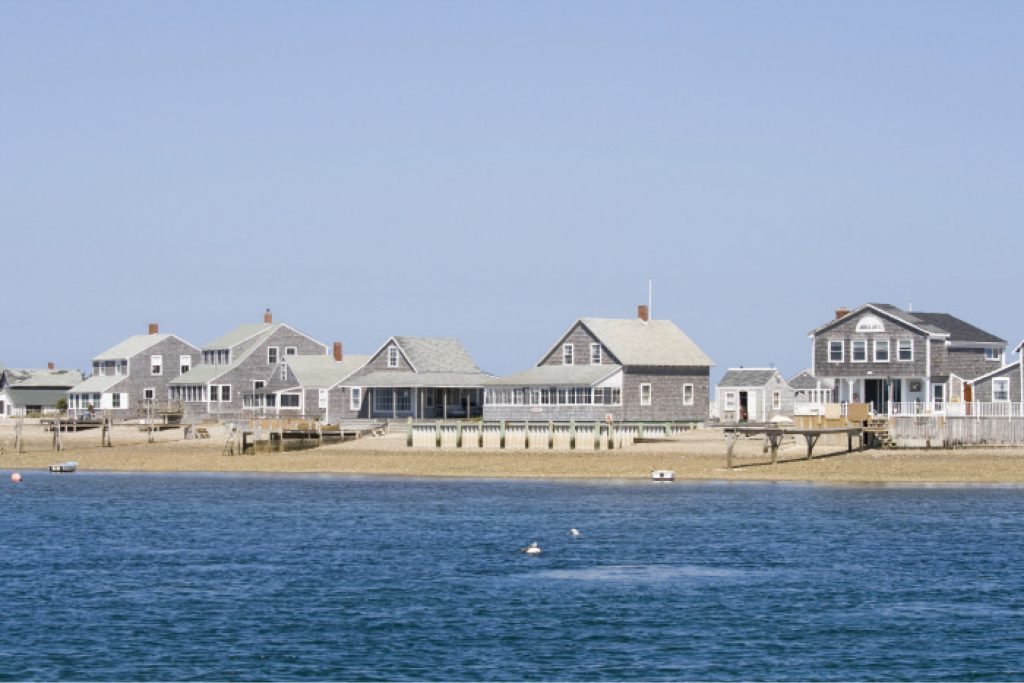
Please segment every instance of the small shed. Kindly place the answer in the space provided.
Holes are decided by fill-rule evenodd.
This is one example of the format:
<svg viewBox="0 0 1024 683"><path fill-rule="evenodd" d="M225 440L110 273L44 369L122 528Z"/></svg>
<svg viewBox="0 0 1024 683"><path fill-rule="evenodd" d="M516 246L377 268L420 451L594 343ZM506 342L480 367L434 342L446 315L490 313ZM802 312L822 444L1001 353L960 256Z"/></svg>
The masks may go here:
<svg viewBox="0 0 1024 683"><path fill-rule="evenodd" d="M721 421L727 423L756 422L769 422L777 418L784 418L793 416L793 392L779 371L774 368L734 368L728 370L718 384L716 390L716 399L717 411Z"/></svg>

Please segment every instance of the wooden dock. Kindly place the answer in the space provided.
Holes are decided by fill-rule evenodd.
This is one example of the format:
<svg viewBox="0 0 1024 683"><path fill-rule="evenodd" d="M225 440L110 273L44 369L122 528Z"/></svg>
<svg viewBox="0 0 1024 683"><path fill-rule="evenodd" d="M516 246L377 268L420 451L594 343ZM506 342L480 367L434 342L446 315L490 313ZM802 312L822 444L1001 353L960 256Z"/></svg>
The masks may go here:
<svg viewBox="0 0 1024 683"><path fill-rule="evenodd" d="M853 452L853 437L857 436L861 449L864 445L864 427L858 426L815 428L792 428L766 425L761 426L727 427L724 430L727 442L727 465L728 469L733 469L733 452L736 441L742 436L756 436L763 435L766 441L766 451L770 449L771 453L771 464L778 464L778 449L784 437L789 436L804 436L807 448L805 459L811 459L814 447L822 435L842 434L847 435L847 452Z"/></svg>

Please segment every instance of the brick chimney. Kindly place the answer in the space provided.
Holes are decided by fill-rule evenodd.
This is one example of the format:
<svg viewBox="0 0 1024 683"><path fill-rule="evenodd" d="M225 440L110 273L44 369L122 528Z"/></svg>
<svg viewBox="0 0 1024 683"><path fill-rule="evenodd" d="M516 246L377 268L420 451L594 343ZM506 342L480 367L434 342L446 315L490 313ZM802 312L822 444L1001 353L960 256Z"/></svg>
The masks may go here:
<svg viewBox="0 0 1024 683"><path fill-rule="evenodd" d="M638 305L637 311L637 315L638 319L644 322L649 322L649 309L647 305Z"/></svg>
<svg viewBox="0 0 1024 683"><path fill-rule="evenodd" d="M159 332L159 327L158 323L150 323L148 327L149 335L157 335Z"/></svg>
<svg viewBox="0 0 1024 683"><path fill-rule="evenodd" d="M55 364L52 362L48 362L47 366L48 370L52 370L51 371L55 369Z"/></svg>
<svg viewBox="0 0 1024 683"><path fill-rule="evenodd" d="M343 360L343 351L342 342L336 341L333 345L333 356L335 361L340 362Z"/></svg>
<svg viewBox="0 0 1024 683"><path fill-rule="evenodd" d="M840 307L836 309L835 314L835 319L837 320L849 315L851 311L849 309Z"/></svg>
<svg viewBox="0 0 1024 683"><path fill-rule="evenodd" d="M272 324L273 320L271 309L267 307L264 314L264 323L268 324Z"/></svg>

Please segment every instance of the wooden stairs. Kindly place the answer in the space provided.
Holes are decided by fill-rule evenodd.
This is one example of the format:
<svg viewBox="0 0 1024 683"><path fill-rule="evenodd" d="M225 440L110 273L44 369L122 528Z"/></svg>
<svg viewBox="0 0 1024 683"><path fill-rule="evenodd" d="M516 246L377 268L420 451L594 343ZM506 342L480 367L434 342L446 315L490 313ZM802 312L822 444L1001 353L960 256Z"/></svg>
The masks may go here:
<svg viewBox="0 0 1024 683"><path fill-rule="evenodd" d="M896 443L892 438L889 429L888 419L883 417L875 417L868 420L864 428L865 435L869 435L873 446L885 449L896 448Z"/></svg>

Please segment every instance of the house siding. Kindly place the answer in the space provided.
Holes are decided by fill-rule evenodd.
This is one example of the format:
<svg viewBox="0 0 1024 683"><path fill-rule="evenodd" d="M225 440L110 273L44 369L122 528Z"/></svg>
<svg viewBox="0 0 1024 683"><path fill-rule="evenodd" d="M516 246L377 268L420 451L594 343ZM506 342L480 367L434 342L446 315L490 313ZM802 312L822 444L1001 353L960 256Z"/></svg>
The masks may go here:
<svg viewBox="0 0 1024 683"><path fill-rule="evenodd" d="M816 376L826 378L843 378L862 377L870 370L873 376L880 378L925 378L927 364L926 355L927 336L901 322L879 314L871 309L856 315L850 315L834 327L816 334L814 340L814 366ZM885 331L876 333L857 333L856 329L857 323L867 315L882 319ZM888 339L890 343L890 361L878 363L874 361L874 343L875 339ZM867 353L868 362L852 362L852 348L850 343L854 340L866 340L868 344ZM897 361L899 339L913 339L913 361ZM842 363L829 362L829 342L841 339L844 343L844 358Z"/></svg>
<svg viewBox="0 0 1024 683"><path fill-rule="evenodd" d="M379 371L408 372L415 371L402 352L401 348L395 341L389 341L351 380L355 384L355 377ZM398 361L398 367L389 367L388 362L389 348L394 345L399 348Z"/></svg>
<svg viewBox="0 0 1024 683"><path fill-rule="evenodd" d="M986 360L984 348L954 348L941 343L933 347L933 376L942 376L950 374L954 374L964 379L973 379L993 371L999 367L999 361Z"/></svg>
<svg viewBox="0 0 1024 683"><path fill-rule="evenodd" d="M622 393L622 419L626 421L671 421L702 422L706 421L709 411L710 367L678 367L648 368L637 366L624 367ZM640 384L651 384L652 392L651 406L640 405ZM683 405L683 384L694 384L694 396L693 405Z"/></svg>
<svg viewBox="0 0 1024 683"><path fill-rule="evenodd" d="M997 378L1007 378L1010 380L1009 385L1009 401L1014 402L1021 401L1021 380L1020 371L1018 366L1008 366L998 373L984 379L973 384L973 393L972 400L978 402L988 402L992 401L993 380Z"/></svg>
<svg viewBox="0 0 1024 683"><path fill-rule="evenodd" d="M563 348L565 344L573 344L573 365L591 365L590 352L591 344L601 342L581 323L577 323L556 345L554 349L541 361L540 366L563 365ZM601 343L601 364L618 365L619 361L611 354L605 346Z"/></svg>

